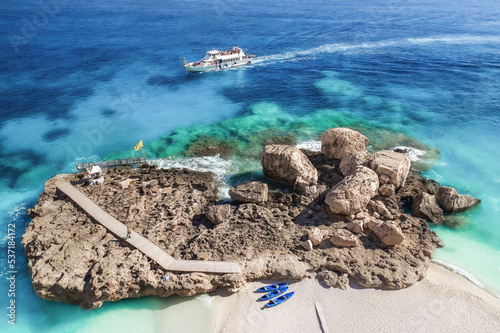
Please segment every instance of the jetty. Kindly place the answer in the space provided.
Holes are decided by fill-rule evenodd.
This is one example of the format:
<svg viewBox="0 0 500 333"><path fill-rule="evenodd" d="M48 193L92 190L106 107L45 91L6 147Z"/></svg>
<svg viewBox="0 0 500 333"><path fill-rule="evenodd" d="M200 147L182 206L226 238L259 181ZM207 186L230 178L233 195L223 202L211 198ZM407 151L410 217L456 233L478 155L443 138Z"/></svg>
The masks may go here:
<svg viewBox="0 0 500 333"><path fill-rule="evenodd" d="M157 245L141 235L133 231L131 233L131 237L127 239L127 226L117 220L110 215L97 205L84 194L68 182L62 182L57 184L57 188L67 196L96 221L105 227L112 233L132 245L157 263L166 271L189 272L198 272L222 274L240 273L240 268L238 263L213 261L176 260Z"/></svg>
<svg viewBox="0 0 500 333"><path fill-rule="evenodd" d="M81 170L90 169L94 166L98 166L103 169L113 167L130 165L144 163L146 162L146 157L136 157L138 158L133 158L121 159L105 161L95 162L81 163L77 163L76 166L77 170Z"/></svg>

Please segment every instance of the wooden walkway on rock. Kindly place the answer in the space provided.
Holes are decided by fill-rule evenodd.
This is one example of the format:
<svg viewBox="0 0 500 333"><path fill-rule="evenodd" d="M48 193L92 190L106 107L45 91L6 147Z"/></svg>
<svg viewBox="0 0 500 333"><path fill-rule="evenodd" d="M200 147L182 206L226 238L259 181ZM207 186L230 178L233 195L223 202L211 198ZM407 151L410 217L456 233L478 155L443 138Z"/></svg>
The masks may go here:
<svg viewBox="0 0 500 333"><path fill-rule="evenodd" d="M91 169L93 165L94 166L98 166L102 168L108 168L118 166L122 166L127 165L145 163L147 158L143 157L139 157L137 158L133 158L114 160L97 162L93 162L77 164L76 165L77 170Z"/></svg>
<svg viewBox="0 0 500 333"><path fill-rule="evenodd" d="M155 244L146 238L132 230L131 238L126 239L127 230L127 226L115 219L89 199L86 195L69 183L65 182L57 183L57 188L64 193L86 212L95 220L100 223L116 236L121 237L130 244L138 249L150 258L156 262L167 271L194 272L216 273L220 274L235 273L239 273L240 269L238 263L227 262L207 261L176 260Z"/></svg>

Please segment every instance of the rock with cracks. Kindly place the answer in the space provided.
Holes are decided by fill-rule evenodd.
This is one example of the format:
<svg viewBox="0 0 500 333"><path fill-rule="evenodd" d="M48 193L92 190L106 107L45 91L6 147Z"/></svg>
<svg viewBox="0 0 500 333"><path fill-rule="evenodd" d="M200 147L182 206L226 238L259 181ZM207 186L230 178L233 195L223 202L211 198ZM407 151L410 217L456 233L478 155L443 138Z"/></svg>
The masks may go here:
<svg viewBox="0 0 500 333"><path fill-rule="evenodd" d="M355 173L346 177L339 183L334 186L331 191L327 193L325 200L331 212L338 214L349 215L353 215L364 210L372 198L377 194L379 186L379 180L377 174L371 169L364 167L359 167Z"/></svg>
<svg viewBox="0 0 500 333"><path fill-rule="evenodd" d="M371 230L375 233L382 243L386 245L393 246L401 243L404 239L404 235L401 229L395 221L385 221L381 223L376 223L372 225Z"/></svg>
<svg viewBox="0 0 500 333"><path fill-rule="evenodd" d="M268 185L261 182L255 181L253 182L248 182L238 186L230 190L230 195L233 200L242 203L260 203L268 201Z"/></svg>
<svg viewBox="0 0 500 333"><path fill-rule="evenodd" d="M443 223L444 218L443 211L438 204L435 196L424 192L417 195L412 204L412 214L415 216L424 218L434 223L439 225Z"/></svg>
<svg viewBox="0 0 500 333"><path fill-rule="evenodd" d="M480 203L480 199L465 195L461 195L457 193L456 189L449 187L442 186L437 190L436 197L438 202L443 211L447 213L452 213L466 210Z"/></svg>
<svg viewBox="0 0 500 333"><path fill-rule="evenodd" d="M380 183L383 184L391 183L397 188L404 185L410 169L411 164L411 160L409 155L391 151L380 151L375 153L369 164L370 167L376 172L380 179Z"/></svg>
<svg viewBox="0 0 500 333"><path fill-rule="evenodd" d="M317 184L318 174L316 169L308 158L304 154L301 150L294 146L284 145L266 145L262 157L261 162L264 174L271 179L280 182L292 185L296 184L300 187Z"/></svg>
<svg viewBox="0 0 500 333"><path fill-rule="evenodd" d="M325 131L321 139L321 148L323 153L330 159L342 159L357 152L364 152L369 142L369 139L360 133L348 128L333 128Z"/></svg>
<svg viewBox="0 0 500 333"><path fill-rule="evenodd" d="M354 247L358 245L359 243L357 236L348 230L344 229L339 229L333 233L331 238L330 239L331 243L337 246L342 247Z"/></svg>

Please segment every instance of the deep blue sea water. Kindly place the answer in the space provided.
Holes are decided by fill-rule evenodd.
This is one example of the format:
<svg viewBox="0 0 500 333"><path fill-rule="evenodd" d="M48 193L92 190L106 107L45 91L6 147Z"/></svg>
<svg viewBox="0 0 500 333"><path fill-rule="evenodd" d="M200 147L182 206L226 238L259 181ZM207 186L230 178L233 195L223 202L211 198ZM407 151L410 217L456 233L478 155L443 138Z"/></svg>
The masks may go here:
<svg viewBox="0 0 500 333"><path fill-rule="evenodd" d="M425 175L483 200L480 206L459 216L468 221L462 228L435 227L446 246L436 252L436 258L459 269L490 291L500 295L500 158L498 145L500 141L500 7L496 1L303 1L155 0L132 1L4 0L0 5L0 147L2 178L0 185L0 309L0 332L136 332L178 332L180 325L191 324L185 331L212 332L214 314L208 297L188 300L147 298L108 304L95 311L83 311L80 307L41 300L33 292L20 239L29 220L24 211L35 204L46 180L57 173L74 171L74 161L129 154L132 147L142 138L149 156L162 166L186 166L215 172L223 189L228 183L243 181L248 174L259 176L259 136L255 133L292 133L300 143L314 146L323 130L337 126L352 126L370 137L373 148L411 146L427 152L419 158L430 166ZM180 67L180 56L197 61L212 47L223 49L238 45L259 58L249 67L190 76ZM239 155L228 158L181 158L188 144L202 135L237 142ZM16 276L16 327L7 324L8 289L8 224L15 224ZM184 320L193 312L199 313L197 320Z"/></svg>

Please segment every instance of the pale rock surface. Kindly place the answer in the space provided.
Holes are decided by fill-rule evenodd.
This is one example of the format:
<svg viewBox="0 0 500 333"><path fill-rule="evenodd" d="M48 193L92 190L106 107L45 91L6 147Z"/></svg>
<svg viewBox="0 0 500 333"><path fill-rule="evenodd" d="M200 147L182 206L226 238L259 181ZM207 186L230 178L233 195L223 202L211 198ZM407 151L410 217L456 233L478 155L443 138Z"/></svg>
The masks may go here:
<svg viewBox="0 0 500 333"><path fill-rule="evenodd" d="M325 131L321 139L322 147L322 151L328 158L335 159L342 159L356 152L362 151L366 151L366 148L369 142L369 139L360 133L348 128L333 128Z"/></svg>
<svg viewBox="0 0 500 333"><path fill-rule="evenodd" d="M371 155L365 150L361 150L363 151L358 151L346 157L342 158L339 168L342 174L345 176L352 174L356 171L359 166L366 166L369 160Z"/></svg>
<svg viewBox="0 0 500 333"><path fill-rule="evenodd" d="M268 201L268 185L261 182L255 181L253 182L249 182L239 185L234 188L230 190L230 195L233 200L237 202L244 203L260 203Z"/></svg>
<svg viewBox="0 0 500 333"><path fill-rule="evenodd" d="M355 173L346 177L340 182L333 187L331 191L327 193L325 201L331 212L346 215L353 215L364 210L372 198L378 193L379 181L377 174L371 169L364 167L359 167Z"/></svg>
<svg viewBox="0 0 500 333"><path fill-rule="evenodd" d="M305 250L309 251L313 250L313 244L311 240L307 240L303 242L302 241L301 245Z"/></svg>
<svg viewBox="0 0 500 333"><path fill-rule="evenodd" d="M444 212L449 213L457 212L466 210L474 206L480 202L480 199L465 195L459 195L455 188L442 186L437 190L436 197L440 207L442 208Z"/></svg>
<svg viewBox="0 0 500 333"><path fill-rule="evenodd" d="M409 155L392 151L383 150L374 154L368 165L379 175L381 184L392 183L397 188L404 185L410 169L411 164L411 160Z"/></svg>
<svg viewBox="0 0 500 333"><path fill-rule="evenodd" d="M318 228L314 228L309 232L308 237L308 239L311 241L314 246L318 246L321 242L328 234L329 233L328 230L322 230Z"/></svg>
<svg viewBox="0 0 500 333"><path fill-rule="evenodd" d="M359 245L358 237L348 230L344 229L338 229L333 233L331 238L330 239L331 243L337 246L342 247L355 247L355 246Z"/></svg>
<svg viewBox="0 0 500 333"><path fill-rule="evenodd" d="M404 240L404 236L402 230L395 221L383 221L385 222L375 224L371 229L378 237L383 244L387 245L392 246L396 245L400 243Z"/></svg>
<svg viewBox="0 0 500 333"><path fill-rule="evenodd" d="M262 157L261 162L264 174L271 179L293 185L297 182L301 188L307 184L312 185L316 184L318 179L318 174L316 169L302 151L295 146L283 145L266 145Z"/></svg>

